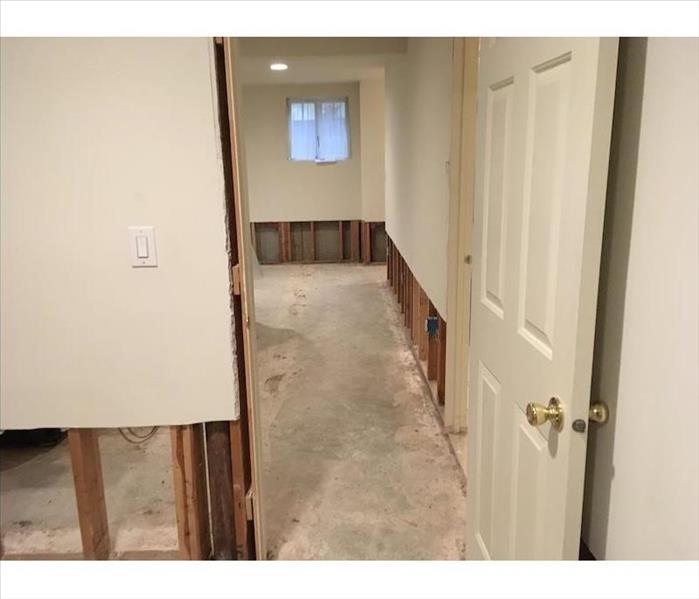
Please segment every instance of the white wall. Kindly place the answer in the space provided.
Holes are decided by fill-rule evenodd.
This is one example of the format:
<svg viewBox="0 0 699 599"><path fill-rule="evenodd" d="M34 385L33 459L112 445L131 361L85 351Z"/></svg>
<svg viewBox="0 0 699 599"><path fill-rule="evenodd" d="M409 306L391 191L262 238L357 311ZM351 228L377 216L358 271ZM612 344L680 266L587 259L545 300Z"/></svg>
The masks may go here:
<svg viewBox="0 0 699 599"><path fill-rule="evenodd" d="M250 220L254 222L273 221L342 220L361 219L361 160L359 83L304 85L270 85L244 87L244 129L248 171ZM350 155L348 160L322 165L309 162L296 162L288 160L288 143L287 98L317 98L322 97L349 97Z"/></svg>
<svg viewBox="0 0 699 599"><path fill-rule="evenodd" d="M617 108L613 144L601 282L593 386L593 393L611 406L611 421L603 427L591 426L583 537L597 559L699 559L699 383L698 379L699 175L699 41L695 39L649 39L643 77L644 41L636 39L621 47L620 60L625 67L624 85L617 90Z"/></svg>
<svg viewBox="0 0 699 599"><path fill-rule="evenodd" d="M360 117L361 139L361 210L362 220L369 222L385 221L385 82L383 77L374 79L365 79L360 82Z"/></svg>
<svg viewBox="0 0 699 599"><path fill-rule="evenodd" d="M442 317L446 319L448 210L449 206L448 177L446 166L450 153L452 77L452 42L450 38L410 38L408 42L406 55L388 63L386 73L386 229L416 277Z"/></svg>
<svg viewBox="0 0 699 599"><path fill-rule="evenodd" d="M177 423L237 418L222 169L213 89L212 50L209 39L2 39L0 52L1 308L1 379L0 428L65 427L109 427ZM155 225L159 267L135 270L130 264L127 226Z"/></svg>

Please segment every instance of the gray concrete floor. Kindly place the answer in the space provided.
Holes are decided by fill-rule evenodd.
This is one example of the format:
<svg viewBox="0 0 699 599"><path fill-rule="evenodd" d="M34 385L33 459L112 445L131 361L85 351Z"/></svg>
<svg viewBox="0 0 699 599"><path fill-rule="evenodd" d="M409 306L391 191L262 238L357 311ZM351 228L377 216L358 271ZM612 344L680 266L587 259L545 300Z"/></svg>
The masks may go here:
<svg viewBox="0 0 699 599"><path fill-rule="evenodd" d="M442 431L434 404L409 345L385 279L385 266L341 265L266 265L257 270L255 283L259 378L261 398L263 490L269 558L283 559L462 559L464 555L465 478L446 434Z"/></svg>
<svg viewBox="0 0 699 599"><path fill-rule="evenodd" d="M0 528L4 553L27 555L80 553L82 549L77 517L73 479L67 440L52 448L3 448L0 452ZM173 487L169 428L163 428L150 440L140 445L130 445L115 430L103 431L100 436L100 445L111 542L115 554L137 551L173 551L178 547Z"/></svg>

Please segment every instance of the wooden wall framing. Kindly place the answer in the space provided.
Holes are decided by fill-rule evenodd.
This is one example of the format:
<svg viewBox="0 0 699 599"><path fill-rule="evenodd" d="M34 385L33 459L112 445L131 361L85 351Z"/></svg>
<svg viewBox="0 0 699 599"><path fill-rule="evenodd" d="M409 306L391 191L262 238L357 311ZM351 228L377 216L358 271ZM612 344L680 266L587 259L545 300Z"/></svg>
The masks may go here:
<svg viewBox="0 0 699 599"><path fill-rule="evenodd" d="M368 222L356 220L339 220L333 221L257 222L250 223L252 240L258 260L262 264L299 263L330 263L361 262L365 264L387 262L385 224L381 222ZM336 249L322 243L323 237L328 235L328 227L336 229ZM327 253L334 254L335 258L328 258ZM269 237L274 234L274 241Z"/></svg>
<svg viewBox="0 0 699 599"><path fill-rule="evenodd" d="M249 486L249 476L240 478L244 489L239 510L233 504L238 470L243 470L244 452L240 450L240 444L220 436L223 428L234 426L240 431L241 421L197 424L170 427L175 506L178 535L178 551L132 551L118 554L114 552L111 543L99 444L99 429L68 429L68 442L71 460L82 549L82 554L8 554L0 551L1 559L73 559L81 557L86 560L129 559L254 559L254 540L251 523L246 519L245 492ZM241 514L245 524L240 531L244 536L244 542L238 543L236 519ZM238 466L227 472L218 472L220 468L230 467L232 447ZM223 444L229 442L228 455ZM212 495L210 504L209 487Z"/></svg>
<svg viewBox="0 0 699 599"><path fill-rule="evenodd" d="M414 347L415 354L427 380L436 382L436 394L435 401L443 407L445 398L446 353L447 323L439 314L427 295L416 279L391 238L387 236L387 277L389 285L396 297L408 335ZM437 318L437 330L435 336L428 335L427 324L427 317Z"/></svg>

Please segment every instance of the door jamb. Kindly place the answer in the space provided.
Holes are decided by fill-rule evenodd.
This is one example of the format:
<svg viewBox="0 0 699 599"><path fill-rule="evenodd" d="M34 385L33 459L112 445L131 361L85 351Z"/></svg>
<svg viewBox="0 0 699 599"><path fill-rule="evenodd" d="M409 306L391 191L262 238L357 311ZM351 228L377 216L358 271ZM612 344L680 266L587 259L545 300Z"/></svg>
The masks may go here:
<svg viewBox="0 0 699 599"><path fill-rule="evenodd" d="M447 319L449 327L447 336L445 405L444 424L452 432L465 431L467 422L468 392L468 375L471 307L471 249L474 197L477 93L479 38L454 38L453 46L452 131L460 133L452 136L449 175L449 225L447 259Z"/></svg>
<svg viewBox="0 0 699 599"><path fill-rule="evenodd" d="M238 54L237 39L224 36L223 41L230 136L233 179L233 198L237 244L238 272L236 279L239 285L242 314L242 335L246 382L245 397L240 396L241 408L241 417L246 408L249 437L251 479L252 517L254 522L255 558L261 560L266 558L261 481L260 439L257 430L259 419L257 403L257 384L254 366L255 360L254 291L249 260L252 255L251 236L249 221L244 149L242 141L240 105L241 89L236 67Z"/></svg>

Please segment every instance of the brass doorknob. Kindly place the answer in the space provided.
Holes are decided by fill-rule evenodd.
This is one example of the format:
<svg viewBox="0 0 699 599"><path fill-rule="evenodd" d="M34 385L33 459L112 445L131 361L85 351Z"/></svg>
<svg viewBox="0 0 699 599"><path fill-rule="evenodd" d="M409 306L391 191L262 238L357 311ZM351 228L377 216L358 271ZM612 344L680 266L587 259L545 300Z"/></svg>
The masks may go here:
<svg viewBox="0 0 699 599"><path fill-rule="evenodd" d="M528 403L526 407L526 414L529 424L533 426L540 426L546 422L550 422L553 428L559 432L563 429L564 413L562 405L558 398L552 397L549 402L548 406L544 406L534 403Z"/></svg>
<svg viewBox="0 0 699 599"><path fill-rule="evenodd" d="M602 402L595 402L590 405L589 412L589 420L597 423L602 424L606 423L609 417L609 410L606 404Z"/></svg>

